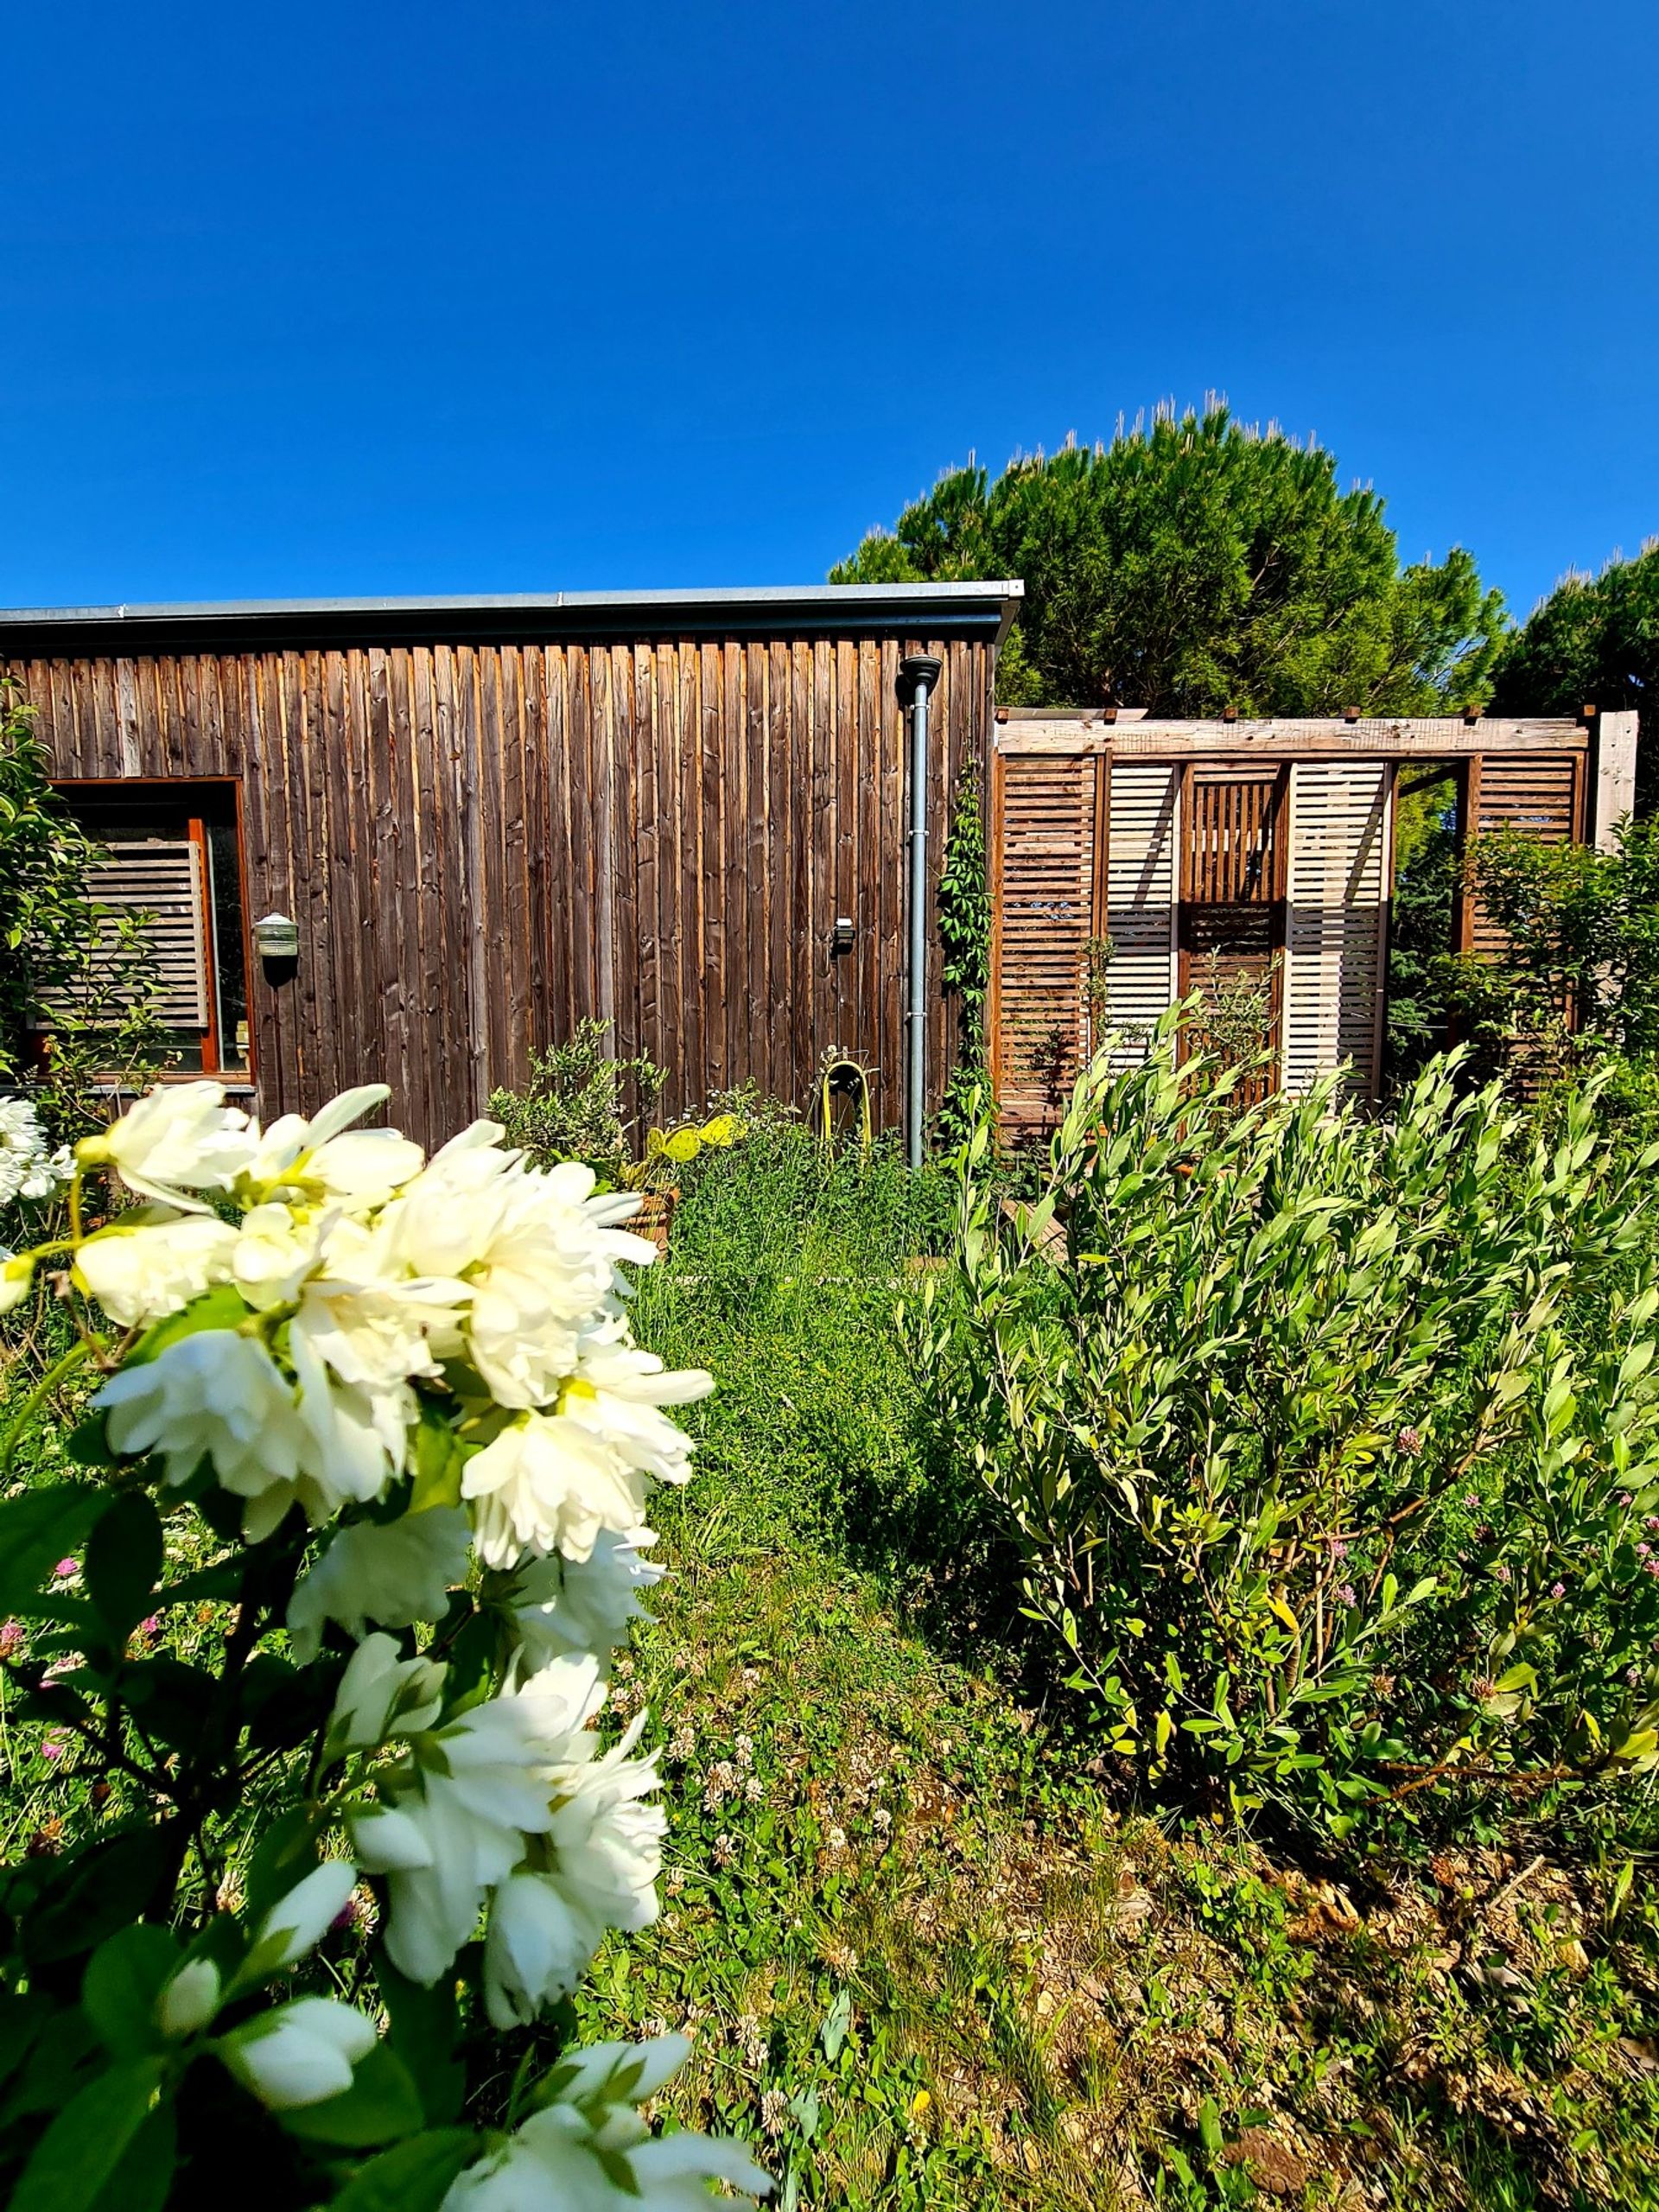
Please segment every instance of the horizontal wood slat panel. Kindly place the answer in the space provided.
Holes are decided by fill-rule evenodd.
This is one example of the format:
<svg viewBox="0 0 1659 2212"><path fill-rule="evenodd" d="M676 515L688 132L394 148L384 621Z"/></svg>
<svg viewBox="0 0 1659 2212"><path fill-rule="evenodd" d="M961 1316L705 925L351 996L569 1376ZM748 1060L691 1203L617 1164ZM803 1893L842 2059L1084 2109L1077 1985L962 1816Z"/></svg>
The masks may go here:
<svg viewBox="0 0 1659 2212"><path fill-rule="evenodd" d="M1275 961L1282 924L1279 881L1286 772L1283 769L1198 762L1187 770L1183 796L1181 902L1178 917L1179 988L1212 1004L1226 999L1231 1017L1243 1010L1245 992L1262 1001L1262 1034L1247 1054L1253 1065L1242 1082L1241 1096L1258 1098L1276 1081L1281 991ZM1212 1035L1208 1048L1224 1050Z"/></svg>
<svg viewBox="0 0 1659 2212"><path fill-rule="evenodd" d="M153 840L109 848L110 858L89 870L86 887L91 901L111 911L101 934L113 943L116 917L144 916L143 932L152 947L162 988L157 1008L158 1018L168 1029L207 1028L209 1021L208 976L206 942L206 894L200 846L189 840Z"/></svg>
<svg viewBox="0 0 1659 2212"><path fill-rule="evenodd" d="M1475 826L1480 836L1491 836L1509 829L1545 844L1569 843L1580 832L1577 817L1579 762L1572 757L1487 755L1479 761ZM1507 936L1488 915L1478 898L1471 900L1469 949L1480 957L1495 957L1507 949Z"/></svg>
<svg viewBox="0 0 1659 2212"><path fill-rule="evenodd" d="M1001 846L995 1070L1001 1116L1011 1129L1028 1129L1052 1122L1076 1077L1084 1045L1083 963L1092 922L1096 772L1092 760L1033 759L1005 762L994 833Z"/></svg>
<svg viewBox="0 0 1659 2212"><path fill-rule="evenodd" d="M1298 763L1291 769L1283 1031L1285 1087L1299 1092L1345 1062L1365 1096L1375 1096L1380 1084L1381 994L1384 957L1393 771L1388 764Z"/></svg>
<svg viewBox="0 0 1659 2212"><path fill-rule="evenodd" d="M1114 1065L1128 1066L1144 1058L1144 1037L1176 995L1175 895L1178 880L1179 769L1166 764L1113 761L1110 770L1105 932L1110 949L1105 972L1102 1028L1126 1033L1114 1053Z"/></svg>

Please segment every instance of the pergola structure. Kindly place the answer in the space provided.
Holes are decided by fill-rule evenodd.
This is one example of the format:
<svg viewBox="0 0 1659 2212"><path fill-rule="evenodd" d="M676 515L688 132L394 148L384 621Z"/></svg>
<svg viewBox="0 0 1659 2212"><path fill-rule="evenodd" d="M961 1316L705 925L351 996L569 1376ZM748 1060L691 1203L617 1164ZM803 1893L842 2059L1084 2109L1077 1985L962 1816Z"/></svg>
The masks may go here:
<svg viewBox="0 0 1659 2212"><path fill-rule="evenodd" d="M1586 711L1579 719L1459 716L1399 720L1360 716L1246 721L1156 720L1127 710L997 711L990 767L995 925L990 1019L992 1064L1004 1129L1014 1137L1051 1125L1078 1068L1108 1032L1122 1032L1121 1055L1133 1059L1157 1015L1191 990L1258 981L1268 1008L1272 1081L1295 1090L1342 1065L1366 1096L1380 1092L1397 803L1426 781L1444 783L1462 842L1507 825L1545 840L1609 842L1633 798L1637 715ZM1451 950L1494 950L1495 933L1475 899L1461 890L1452 903Z"/></svg>

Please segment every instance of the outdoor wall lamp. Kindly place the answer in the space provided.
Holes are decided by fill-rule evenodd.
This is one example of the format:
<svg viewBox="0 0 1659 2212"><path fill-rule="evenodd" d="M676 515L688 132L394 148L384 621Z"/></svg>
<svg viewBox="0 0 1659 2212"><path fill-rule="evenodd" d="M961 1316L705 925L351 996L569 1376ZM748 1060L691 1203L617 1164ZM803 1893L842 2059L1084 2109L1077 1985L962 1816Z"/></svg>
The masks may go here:
<svg viewBox="0 0 1659 2212"><path fill-rule="evenodd" d="M253 923L252 929L256 949L263 963L298 960L299 934L296 922L280 912L274 912Z"/></svg>

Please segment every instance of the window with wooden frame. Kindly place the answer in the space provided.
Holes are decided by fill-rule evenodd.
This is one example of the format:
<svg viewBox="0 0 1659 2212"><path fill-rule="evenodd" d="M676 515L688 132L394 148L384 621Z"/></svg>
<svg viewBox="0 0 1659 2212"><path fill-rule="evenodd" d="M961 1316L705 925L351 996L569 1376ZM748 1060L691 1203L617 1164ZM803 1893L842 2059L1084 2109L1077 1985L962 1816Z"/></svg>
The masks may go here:
<svg viewBox="0 0 1659 2212"><path fill-rule="evenodd" d="M88 876L89 899L111 913L143 915L163 985L159 1012L176 1071L239 1078L251 1074L247 994L247 945L238 787L234 780L63 781L55 787L84 830L105 849L106 856Z"/></svg>

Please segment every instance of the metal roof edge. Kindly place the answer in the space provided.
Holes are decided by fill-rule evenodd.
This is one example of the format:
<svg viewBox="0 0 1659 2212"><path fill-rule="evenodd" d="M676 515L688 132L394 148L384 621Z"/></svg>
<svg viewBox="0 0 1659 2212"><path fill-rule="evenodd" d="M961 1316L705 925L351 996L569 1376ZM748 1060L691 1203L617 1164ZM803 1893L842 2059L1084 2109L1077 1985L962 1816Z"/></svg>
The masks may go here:
<svg viewBox="0 0 1659 2212"><path fill-rule="evenodd" d="M226 643L305 638L321 642L456 636L502 639L527 635L741 630L894 628L917 625L1004 634L1024 594L1019 580L984 582L707 588L221 601L0 609L0 644L15 649L26 639L48 652L70 647L131 650L209 638Z"/></svg>

